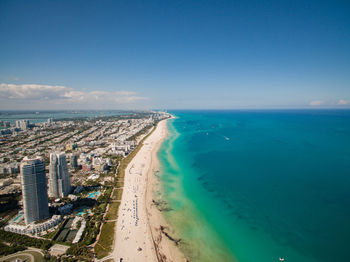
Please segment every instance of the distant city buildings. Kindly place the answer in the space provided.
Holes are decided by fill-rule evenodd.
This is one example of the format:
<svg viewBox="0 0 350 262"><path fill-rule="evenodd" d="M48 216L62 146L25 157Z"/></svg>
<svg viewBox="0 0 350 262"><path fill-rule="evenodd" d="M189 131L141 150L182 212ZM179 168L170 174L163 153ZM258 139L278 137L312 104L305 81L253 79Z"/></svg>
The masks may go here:
<svg viewBox="0 0 350 262"><path fill-rule="evenodd" d="M17 120L16 123L16 128L21 129L23 131L27 130L29 126L29 121L27 120Z"/></svg>
<svg viewBox="0 0 350 262"><path fill-rule="evenodd" d="M9 219L3 230L23 234L50 237L50 232L54 232L60 224L68 218L68 222L63 225L63 229L65 236L58 241L77 243L84 237L84 233L93 213L89 211L86 220L74 212L80 209L85 209L85 204L93 211L95 205L93 201L85 201L84 198L98 199L99 194L85 193L96 187L102 192L106 183L109 187L114 182L115 172L120 156L124 157L134 150L142 138L146 136L155 122L168 116L162 113L132 118L122 117L101 120L89 119L85 121L77 120L58 120L54 122L52 118L32 124L27 120L19 120L13 123L0 121L0 127L7 127L0 129L0 175L0 194L14 194L15 199L22 192L22 200L18 204L24 208L11 218L13 212L9 213ZM33 155L40 155L48 162L49 174L45 174L45 163L40 158L30 159ZM51 217L49 213L49 205L51 211L56 214ZM55 198L49 204L48 196ZM74 185L74 192L70 193L71 185ZM65 151L68 153L53 153L53 150L57 152ZM70 169L71 175L68 171L67 163ZM48 175L48 182L45 176ZM114 155L119 155L117 159ZM49 155L49 159L45 158Z"/></svg>
<svg viewBox="0 0 350 262"><path fill-rule="evenodd" d="M6 128L11 126L10 123L11 122L5 121L1 121L0 119L0 127L2 127Z"/></svg>
<svg viewBox="0 0 350 262"><path fill-rule="evenodd" d="M0 187L4 187L10 185L14 182L13 179L9 178L7 179L0 179Z"/></svg>
<svg viewBox="0 0 350 262"><path fill-rule="evenodd" d="M109 149L110 147L109 153L113 155L121 155L124 157L132 151L136 144L135 141L127 141L119 140L118 142L114 142L110 144Z"/></svg>
<svg viewBox="0 0 350 262"><path fill-rule="evenodd" d="M19 165L18 163L12 163L8 164L5 165L1 166L0 167L0 174L14 174L19 173L20 170Z"/></svg>
<svg viewBox="0 0 350 262"><path fill-rule="evenodd" d="M83 171L89 171L94 170L102 172L109 169L109 168L112 164L111 160L108 158L100 157L93 155L95 154L89 153L90 154L81 153L79 158L78 160L78 164L80 164L82 168Z"/></svg>
<svg viewBox="0 0 350 262"><path fill-rule="evenodd" d="M75 150L77 147L78 146L74 143L70 143L66 145L66 150L69 150L67 151L71 150Z"/></svg>
<svg viewBox="0 0 350 262"><path fill-rule="evenodd" d="M21 172L22 193L23 197L23 202L25 223L27 224L45 219L49 218L49 215L47 189L45 170L45 165L43 161L39 158L34 159L30 159L24 158L20 166Z"/></svg>
<svg viewBox="0 0 350 262"><path fill-rule="evenodd" d="M47 125L51 125L53 122L53 118L48 118L47 121Z"/></svg>
<svg viewBox="0 0 350 262"><path fill-rule="evenodd" d="M65 153L61 152L62 153L52 153L50 154L49 181L49 193L50 197L54 197L56 198L63 197L67 196L70 192L71 188L70 180L70 176L68 170L67 164L66 157Z"/></svg>

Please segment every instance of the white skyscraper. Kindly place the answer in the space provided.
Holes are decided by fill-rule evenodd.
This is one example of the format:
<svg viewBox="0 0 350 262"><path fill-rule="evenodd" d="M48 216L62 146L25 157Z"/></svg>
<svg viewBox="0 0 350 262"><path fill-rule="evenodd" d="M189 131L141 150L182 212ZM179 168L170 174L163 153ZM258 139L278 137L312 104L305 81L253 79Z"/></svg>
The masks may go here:
<svg viewBox="0 0 350 262"><path fill-rule="evenodd" d="M22 131L27 130L29 125L29 121L27 120L17 120L16 123L16 128L18 128L22 130Z"/></svg>
<svg viewBox="0 0 350 262"><path fill-rule="evenodd" d="M60 152L62 153L51 153L50 156L50 166L49 170L50 174L49 183L49 193L50 197L57 197L55 198L63 197L67 196L70 192L71 188L70 181L70 176L68 172L67 162L66 160L66 156L64 152Z"/></svg>
<svg viewBox="0 0 350 262"><path fill-rule="evenodd" d="M33 159L29 159L25 158L22 162L20 167L21 175L22 191L24 211L25 221L26 224L48 218L49 216L47 188L45 169L45 165L43 161L39 158Z"/></svg>

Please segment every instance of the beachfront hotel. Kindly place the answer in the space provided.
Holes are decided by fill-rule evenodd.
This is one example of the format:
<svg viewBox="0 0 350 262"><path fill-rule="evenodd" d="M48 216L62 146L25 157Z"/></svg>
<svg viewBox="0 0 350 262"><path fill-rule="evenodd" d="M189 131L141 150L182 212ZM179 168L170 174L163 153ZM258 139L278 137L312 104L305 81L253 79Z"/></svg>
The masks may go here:
<svg viewBox="0 0 350 262"><path fill-rule="evenodd" d="M62 217L59 215L54 215L48 220L46 220L41 223L33 223L25 225L21 224L21 218L16 221L17 217L21 216L20 212L19 215L14 219L9 222L9 224L4 227L4 230L7 231L20 234L35 234L43 232L57 225L62 221Z"/></svg>
<svg viewBox="0 0 350 262"><path fill-rule="evenodd" d="M25 223L27 224L49 218L48 200L46 179L45 170L45 165L43 161L39 158L32 159L24 158L22 162L20 167L23 199L24 213Z"/></svg>

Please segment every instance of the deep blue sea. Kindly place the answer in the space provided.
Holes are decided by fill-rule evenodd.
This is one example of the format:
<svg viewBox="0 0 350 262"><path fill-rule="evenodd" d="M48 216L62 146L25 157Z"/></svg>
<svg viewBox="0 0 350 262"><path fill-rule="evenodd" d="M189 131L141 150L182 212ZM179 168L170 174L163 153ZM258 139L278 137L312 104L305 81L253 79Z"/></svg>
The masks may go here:
<svg viewBox="0 0 350 262"><path fill-rule="evenodd" d="M178 118L168 121L169 134L159 152L163 190L162 194L172 210L164 213L166 218L182 239L181 250L194 261L209 261L272 262L284 258L286 262L290 261L303 262L318 261L323 262L350 261L350 110L294 110L272 111L177 111L171 112Z"/></svg>

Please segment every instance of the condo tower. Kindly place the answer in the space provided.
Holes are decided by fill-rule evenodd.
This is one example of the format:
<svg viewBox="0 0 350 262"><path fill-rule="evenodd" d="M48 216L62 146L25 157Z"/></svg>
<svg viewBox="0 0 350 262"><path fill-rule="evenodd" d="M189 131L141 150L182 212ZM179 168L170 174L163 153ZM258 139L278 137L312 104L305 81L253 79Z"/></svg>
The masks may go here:
<svg viewBox="0 0 350 262"><path fill-rule="evenodd" d="M29 159L25 158L21 163L20 169L21 173L22 190L25 222L27 224L48 218L49 216L48 202L47 187L45 171L45 165L43 161L39 158L33 159Z"/></svg>
<svg viewBox="0 0 350 262"><path fill-rule="evenodd" d="M64 197L68 195L71 189L70 180L70 176L68 172L67 162L66 160L66 156L64 152L60 152L62 153L51 153L50 156L50 166L49 170L50 174L49 185L49 193L50 197L56 197L54 198Z"/></svg>

